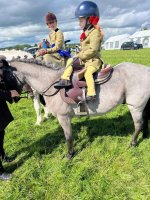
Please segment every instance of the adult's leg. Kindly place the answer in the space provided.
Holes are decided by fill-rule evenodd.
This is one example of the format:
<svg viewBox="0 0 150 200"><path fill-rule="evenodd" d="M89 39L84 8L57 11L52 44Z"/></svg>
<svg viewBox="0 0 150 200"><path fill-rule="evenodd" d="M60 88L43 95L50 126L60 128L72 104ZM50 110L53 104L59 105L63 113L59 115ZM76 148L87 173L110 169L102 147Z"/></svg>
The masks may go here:
<svg viewBox="0 0 150 200"><path fill-rule="evenodd" d="M16 158L13 156L11 157L6 155L3 145L4 145L4 138L5 132L6 131L2 130L0 132L0 158L2 162L3 160L7 162L10 162L14 160Z"/></svg>
<svg viewBox="0 0 150 200"><path fill-rule="evenodd" d="M6 131L2 130L0 132L0 156L2 161L4 158L5 153L4 150L3 143L4 145L4 136L5 132Z"/></svg>

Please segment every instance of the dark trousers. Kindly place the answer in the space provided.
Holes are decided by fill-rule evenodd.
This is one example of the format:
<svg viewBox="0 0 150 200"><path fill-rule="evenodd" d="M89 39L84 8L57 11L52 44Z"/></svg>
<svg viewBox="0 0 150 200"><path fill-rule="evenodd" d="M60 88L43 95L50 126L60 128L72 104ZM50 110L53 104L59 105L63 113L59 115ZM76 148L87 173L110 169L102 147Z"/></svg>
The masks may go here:
<svg viewBox="0 0 150 200"><path fill-rule="evenodd" d="M4 147L3 149L4 137L5 131L3 130L1 131L0 132L0 156L2 156L3 158L4 154Z"/></svg>
<svg viewBox="0 0 150 200"><path fill-rule="evenodd" d="M5 131L3 130L1 131L0 132L0 172L4 172L4 167L3 169L2 161L4 157L4 153L5 155L3 145L4 141L4 137Z"/></svg>

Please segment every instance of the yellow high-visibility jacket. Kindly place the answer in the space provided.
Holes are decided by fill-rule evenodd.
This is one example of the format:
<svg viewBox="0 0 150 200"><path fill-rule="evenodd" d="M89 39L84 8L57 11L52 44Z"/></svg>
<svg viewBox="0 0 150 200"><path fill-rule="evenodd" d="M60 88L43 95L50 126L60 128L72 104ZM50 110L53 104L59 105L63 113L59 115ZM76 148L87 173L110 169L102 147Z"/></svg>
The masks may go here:
<svg viewBox="0 0 150 200"><path fill-rule="evenodd" d="M44 59L45 61L49 61L58 63L62 63L63 65L64 61L64 57L60 56L57 52L58 50L63 49L64 41L64 37L63 32L59 29L58 28L54 31L52 31L50 32L48 40L50 44L50 46L53 44L55 44L55 46L51 48L48 48L47 51L49 53L44 55Z"/></svg>
<svg viewBox="0 0 150 200"><path fill-rule="evenodd" d="M86 31L85 32L86 38L80 42L81 48L81 50L77 55L81 60L85 67L92 66L98 69L101 67L101 62L102 64L100 57L100 49L102 40L102 36L100 31L94 28L91 29Z"/></svg>

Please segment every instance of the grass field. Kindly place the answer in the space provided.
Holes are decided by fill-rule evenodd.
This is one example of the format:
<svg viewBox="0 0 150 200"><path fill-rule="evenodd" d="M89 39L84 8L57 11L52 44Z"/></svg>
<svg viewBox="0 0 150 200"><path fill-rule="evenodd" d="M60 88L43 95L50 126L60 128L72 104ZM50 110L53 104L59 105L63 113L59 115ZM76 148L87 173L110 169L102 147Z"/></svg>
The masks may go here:
<svg viewBox="0 0 150 200"><path fill-rule="evenodd" d="M10 164L3 163L5 167L9 172L13 172L13 178L9 181L0 181L0 200L99 200L150 200L150 140L146 140L142 141L140 136L140 142L137 147L128 149L128 146L131 140L133 131L133 123L129 112L125 104L121 106L106 115L98 117L93 117L88 120L85 117L81 118L73 118L72 123L75 142L74 146L77 153L75 157L70 161L65 158L66 148L65 140L63 132L56 119L51 118L50 120L45 122L39 127L34 127L35 119L35 114L31 100L22 100L17 104L9 105L15 119L6 129L5 147L8 153L17 155L17 159ZM114 65L121 62L127 61L139 63L150 66L150 49L142 49L144 50L124 51L102 51L102 56L106 63L110 63Z"/></svg>

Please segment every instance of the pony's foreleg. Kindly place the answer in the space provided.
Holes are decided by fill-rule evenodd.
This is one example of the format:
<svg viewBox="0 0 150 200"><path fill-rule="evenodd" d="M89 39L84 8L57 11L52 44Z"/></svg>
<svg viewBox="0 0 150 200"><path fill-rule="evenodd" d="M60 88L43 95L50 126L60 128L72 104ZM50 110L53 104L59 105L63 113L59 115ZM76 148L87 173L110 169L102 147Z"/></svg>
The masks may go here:
<svg viewBox="0 0 150 200"><path fill-rule="evenodd" d="M46 106L43 106L44 110L44 116L43 117L45 120L49 118L49 113Z"/></svg>
<svg viewBox="0 0 150 200"><path fill-rule="evenodd" d="M136 146L137 144L137 142L138 136L142 128L143 124L143 113L142 111L137 109L132 106L128 106L130 110L134 123L135 130L134 133L133 138L130 144L130 146Z"/></svg>
<svg viewBox="0 0 150 200"><path fill-rule="evenodd" d="M73 138L72 133L71 120L69 116L65 115L58 115L57 117L59 121L59 122L62 127L64 131L65 137L66 139L68 152L67 157L68 158L70 159L73 155Z"/></svg>
<svg viewBox="0 0 150 200"><path fill-rule="evenodd" d="M42 121L41 111L40 106L40 98L38 93L36 92L38 91L33 91L34 97L33 95L33 99L34 107L36 112L37 120L35 124L36 125L40 125Z"/></svg>

